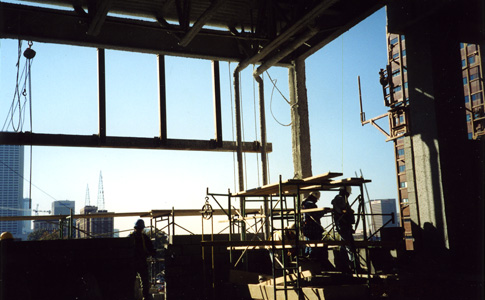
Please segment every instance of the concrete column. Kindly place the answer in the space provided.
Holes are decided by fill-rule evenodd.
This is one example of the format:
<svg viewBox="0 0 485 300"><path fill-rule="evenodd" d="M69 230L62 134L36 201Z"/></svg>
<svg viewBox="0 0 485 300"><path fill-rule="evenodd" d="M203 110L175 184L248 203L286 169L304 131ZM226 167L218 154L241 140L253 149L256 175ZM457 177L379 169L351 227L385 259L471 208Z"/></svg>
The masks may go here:
<svg viewBox="0 0 485 300"><path fill-rule="evenodd" d="M311 152L310 137L306 83L305 62L303 59L294 61L293 66L289 68L289 84L290 94L292 130L292 147L294 171L294 178L303 178L312 176Z"/></svg>
<svg viewBox="0 0 485 300"><path fill-rule="evenodd" d="M412 221L417 229L413 234L416 238L415 249L433 259L436 266L447 267L447 261L442 259L452 257L460 266L468 266L476 257L472 258L470 250L476 240L481 238L475 233L484 229L476 227L483 216L475 210L484 206L480 197L480 186L484 186L480 179L483 171L476 167L483 158L483 153L479 153L476 142L468 140L466 127L460 50L459 46L460 38L444 23L440 23L435 20L425 20L406 30L407 63L409 83L409 103L410 137L405 144L405 154L407 171L412 171L407 178Z"/></svg>

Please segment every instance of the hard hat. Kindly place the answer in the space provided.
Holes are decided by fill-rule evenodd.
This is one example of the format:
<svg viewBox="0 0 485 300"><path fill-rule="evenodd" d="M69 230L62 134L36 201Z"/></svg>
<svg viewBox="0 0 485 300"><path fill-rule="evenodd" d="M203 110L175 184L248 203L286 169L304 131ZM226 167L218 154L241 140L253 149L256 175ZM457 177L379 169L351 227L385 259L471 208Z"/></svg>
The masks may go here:
<svg viewBox="0 0 485 300"><path fill-rule="evenodd" d="M0 236L0 240L12 240L14 239L13 235L9 232L5 231L7 232L3 232Z"/></svg>
<svg viewBox="0 0 485 300"><path fill-rule="evenodd" d="M352 190L351 186L343 186L339 188L341 189L339 190L344 191L350 195Z"/></svg>
<svg viewBox="0 0 485 300"><path fill-rule="evenodd" d="M145 224L143 220L142 219L138 219L135 223L134 228L138 228L143 229L145 228Z"/></svg>
<svg viewBox="0 0 485 300"><path fill-rule="evenodd" d="M320 192L318 191L314 191L309 195L311 195L317 199L321 198L320 197Z"/></svg>

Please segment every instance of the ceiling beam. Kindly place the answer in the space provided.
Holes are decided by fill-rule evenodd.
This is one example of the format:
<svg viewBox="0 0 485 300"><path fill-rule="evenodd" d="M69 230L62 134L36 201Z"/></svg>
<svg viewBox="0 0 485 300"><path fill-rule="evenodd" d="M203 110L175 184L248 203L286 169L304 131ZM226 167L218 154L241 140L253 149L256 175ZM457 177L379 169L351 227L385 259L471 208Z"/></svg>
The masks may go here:
<svg viewBox="0 0 485 300"><path fill-rule="evenodd" d="M262 60L267 56L302 30L305 30L319 15L323 14L325 10L330 8L334 4L339 0L329 0L327 1L323 1L317 5L307 13L301 18L296 21L293 25L288 28L274 39L268 44L263 47L257 54L244 60L238 65L238 69L241 70L245 69L249 65L254 64Z"/></svg>
<svg viewBox="0 0 485 300"><path fill-rule="evenodd" d="M112 0L98 0L96 4L96 8L94 13L90 12L88 13L93 15L93 17L88 28L87 33L89 35L97 36L100 32L108 13Z"/></svg>
<svg viewBox="0 0 485 300"><path fill-rule="evenodd" d="M171 150L207 151L228 152L235 152L237 148L235 142L229 141L223 141L222 146L218 148L216 140L197 140L175 139L167 139L163 142L159 137L148 138L136 137L125 137L107 136L104 141L97 135L74 135L52 134L44 134L25 132L0 132L0 138L1 144L10 145L53 146L78 147L103 148L134 149ZM249 153L261 153L261 146L259 142L255 141L253 142L242 142L242 151ZM272 151L272 144L268 143L266 147L268 153Z"/></svg>
<svg viewBox="0 0 485 300"><path fill-rule="evenodd" d="M177 34L184 34L183 30L162 28L158 23L131 19L118 18L107 16L103 26L103 30L96 36L91 36L86 34L89 28L89 18L78 15L75 11L64 11L6 3L0 3L0 38L5 38L29 40L41 42L111 49L176 56L214 60L238 62L247 56L241 52L238 44L249 45L249 38L242 35L235 36L228 32L203 29L191 40L191 47L183 47L178 44Z"/></svg>
<svg viewBox="0 0 485 300"><path fill-rule="evenodd" d="M207 9L199 18L185 35L180 41L179 46L186 47L200 31L202 28L222 6L228 0L213 0L210 5Z"/></svg>

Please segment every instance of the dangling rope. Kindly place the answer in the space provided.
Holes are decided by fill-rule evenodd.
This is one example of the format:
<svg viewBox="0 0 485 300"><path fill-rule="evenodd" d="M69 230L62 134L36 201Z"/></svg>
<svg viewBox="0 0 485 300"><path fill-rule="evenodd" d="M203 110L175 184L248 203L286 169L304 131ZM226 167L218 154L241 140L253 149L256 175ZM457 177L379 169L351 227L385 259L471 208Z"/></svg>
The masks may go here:
<svg viewBox="0 0 485 300"><path fill-rule="evenodd" d="M33 132L32 103L32 97L31 74L31 68L33 60L35 56L35 51L31 48L33 44L32 42L29 42L29 48L27 48L24 52L24 56L26 57L27 61L26 60L26 65L28 65L28 71L27 75L28 79L28 86L29 92L28 90L29 99L30 121L30 126L31 132ZM31 143L30 148L30 166L29 173L30 171L29 180L30 181L29 188L29 209L31 209L32 205L32 197L31 193L32 189L32 181L33 151L33 147Z"/></svg>
<svg viewBox="0 0 485 300"><path fill-rule="evenodd" d="M25 104L27 101L27 93L26 88L28 75L27 62L21 70L22 42L19 39L18 46L18 52L16 66L17 70L16 75L16 84L12 101L10 108L2 128L2 131L6 131L10 125L11 125L14 132L18 132L22 130L24 119L23 115L25 108ZM14 121L16 113L18 113L18 121L16 122ZM23 97L23 103L21 102Z"/></svg>
<svg viewBox="0 0 485 300"><path fill-rule="evenodd" d="M14 132L22 132L25 120L25 113L27 101L29 105L29 113L30 131L33 132L32 94L31 71L31 67L36 53L32 48L33 42L29 41L28 43L28 47L23 53L26 60L22 68L22 72L20 72L21 67L20 64L22 54L22 40L18 40L18 46L17 61L16 66L17 70L16 75L16 83L11 106L1 131L5 131L11 125ZM32 206L32 170L33 161L32 157L33 155L32 145L30 145L30 159L29 192L29 210ZM18 122L15 122L15 116L18 112Z"/></svg>

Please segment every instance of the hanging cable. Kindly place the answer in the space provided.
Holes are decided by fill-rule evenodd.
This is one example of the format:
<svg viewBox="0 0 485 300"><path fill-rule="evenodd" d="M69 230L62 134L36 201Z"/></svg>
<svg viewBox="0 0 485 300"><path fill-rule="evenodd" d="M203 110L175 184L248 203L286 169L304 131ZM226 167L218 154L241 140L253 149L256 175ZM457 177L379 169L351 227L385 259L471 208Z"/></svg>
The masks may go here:
<svg viewBox="0 0 485 300"><path fill-rule="evenodd" d="M30 124L30 131L33 132L32 103L32 97L31 74L31 69L32 63L36 53L32 48L33 42L30 41L28 44L30 46L24 51L24 55L26 58L26 65L28 69L27 75L28 79L28 86L29 104ZM33 155L33 146L31 143L30 148L30 166L29 173L30 171L29 182L30 182L29 187L29 209L31 209L32 203L32 177Z"/></svg>
<svg viewBox="0 0 485 300"><path fill-rule="evenodd" d="M278 88L276 84L277 80L272 80L272 79L268 72L266 70L266 73L268 76L273 86L271 94L270 103L270 111L273 118L276 122L282 126L286 126L285 127L292 125L291 121L289 124L284 124L277 120L277 119L274 114L272 109L272 105L274 90L276 89L287 103L291 106L291 104Z"/></svg>
<svg viewBox="0 0 485 300"><path fill-rule="evenodd" d="M342 168L342 174L344 171L344 43L343 34L341 38L342 42L342 68L341 72L342 76L342 82L341 86L342 90L341 94L342 98L342 156L341 160Z"/></svg>

